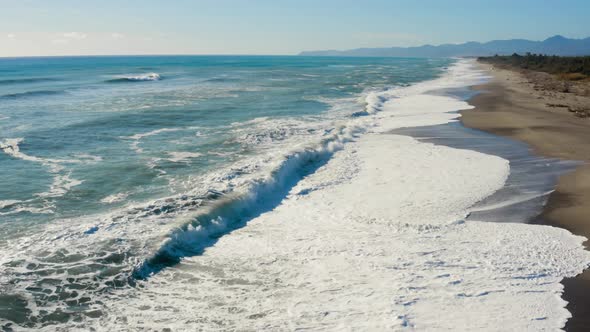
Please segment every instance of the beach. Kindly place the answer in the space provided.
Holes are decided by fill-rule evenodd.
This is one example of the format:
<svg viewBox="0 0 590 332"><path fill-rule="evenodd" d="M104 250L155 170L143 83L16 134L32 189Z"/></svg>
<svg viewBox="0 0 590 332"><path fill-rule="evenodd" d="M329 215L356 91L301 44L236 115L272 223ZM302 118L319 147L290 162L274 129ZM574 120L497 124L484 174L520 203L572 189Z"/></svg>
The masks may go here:
<svg viewBox="0 0 590 332"><path fill-rule="evenodd" d="M590 0L542 1L384 1L76 1L7 1L1 10L0 46L0 332L188 332L199 331L246 332L445 331L467 332L547 331L590 332L590 32L588 23Z"/></svg>
<svg viewBox="0 0 590 332"><path fill-rule="evenodd" d="M539 155L556 158L581 161L580 165L575 170L560 177L554 192L550 195L547 203L536 222L563 228L590 239L590 207L587 203L590 198L590 168L587 164L590 158L590 122L583 113L575 111L590 109L590 98L583 93L567 93L551 87L562 83L555 79L552 80L546 76L539 80L533 75L524 75L514 70L500 69L488 64L479 65L494 77L489 83L475 87L480 93L469 101L476 109L462 112L461 121L465 126L482 130L525 142ZM586 272L574 278L567 278L562 282L565 287L563 298L569 302L567 308L573 315L566 325L566 331L584 331L590 324L590 273Z"/></svg>
<svg viewBox="0 0 590 332"><path fill-rule="evenodd" d="M556 330L562 328L570 316L561 297L563 277L578 275L590 257L582 246L582 239L560 228L528 224L519 216L512 216L508 223L483 221L469 216L476 210L493 210L512 202L495 201L483 206L478 205L504 188L514 170L509 160L490 154L425 142L395 131L405 128L452 126L458 122L458 111L473 108L466 101L442 92L466 88L484 79L484 74L463 60L454 65L439 78L367 96L367 115L356 118L318 150L297 151L291 161L304 164L309 171L296 181L285 181L280 174L272 183L278 182L280 190L259 190L241 207L226 210L214 227L228 227L223 223L239 215L248 215L238 227L224 233L199 255L184 255L180 262L151 275L141 288L122 290L95 324L105 329L114 328L122 321L134 328L184 328L234 330L406 330ZM157 253L147 263L178 253L174 249L199 244L211 231L197 226L173 233ZM270 200L276 203L269 207L260 203Z"/></svg>
<svg viewBox="0 0 590 332"><path fill-rule="evenodd" d="M5 78L3 92L0 165L5 172L0 213L2 229L0 267L0 324L4 330L95 330L99 331L160 330L288 331L293 330L559 330L572 317L562 296L562 279L579 275L590 261L581 237L561 228L529 222L540 211L558 176L578 164L533 155L523 143L462 126L459 113L472 114L471 87L487 82L489 74L467 59L352 59L268 57L125 57L110 59L53 59L51 67L70 75L39 76L37 59L23 61L26 78ZM29 187L22 187L23 169L36 177ZM93 61L105 61L98 70ZM97 70L89 78L87 67ZM37 112L42 101L46 113Z"/></svg>

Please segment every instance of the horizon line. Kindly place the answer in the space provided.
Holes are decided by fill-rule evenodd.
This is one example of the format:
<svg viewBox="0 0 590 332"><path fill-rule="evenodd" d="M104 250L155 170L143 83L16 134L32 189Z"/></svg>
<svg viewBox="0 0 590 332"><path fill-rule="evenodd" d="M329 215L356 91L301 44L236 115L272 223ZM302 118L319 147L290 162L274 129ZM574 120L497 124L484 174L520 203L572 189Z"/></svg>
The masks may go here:
<svg viewBox="0 0 590 332"><path fill-rule="evenodd" d="M49 58L72 57L111 57L124 56L137 57L174 56L298 56L298 54L245 54L235 53L237 54L223 53L219 54L213 53L168 53L138 54L131 53L127 54L80 54L72 55L74 54L54 55L26 55L8 56L4 56L0 55L0 59L6 59L29 58Z"/></svg>

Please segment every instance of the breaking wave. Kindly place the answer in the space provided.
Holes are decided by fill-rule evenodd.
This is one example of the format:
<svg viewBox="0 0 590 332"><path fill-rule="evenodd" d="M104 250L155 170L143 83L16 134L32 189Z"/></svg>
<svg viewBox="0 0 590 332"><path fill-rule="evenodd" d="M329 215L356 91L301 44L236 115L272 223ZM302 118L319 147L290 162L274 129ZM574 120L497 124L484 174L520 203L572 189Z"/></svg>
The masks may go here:
<svg viewBox="0 0 590 332"><path fill-rule="evenodd" d="M218 201L205 212L171 232L166 241L157 252L134 269L133 276L139 279L144 279L166 267L176 264L184 257L199 254L205 248L215 242L217 238L242 226L249 220L266 211L272 210L287 196L291 188L306 175L310 174L325 163L333 153L341 149L345 143L354 139L364 129L352 126L339 128L336 132L316 146L312 146L297 150L285 155L269 173L261 178L253 179L244 187L237 191L222 195Z"/></svg>
<svg viewBox="0 0 590 332"><path fill-rule="evenodd" d="M146 74L134 75L119 77L107 80L106 82L109 83L115 83L136 82L157 81L162 80L161 76L157 73L148 73Z"/></svg>
<svg viewBox="0 0 590 332"><path fill-rule="evenodd" d="M17 301L26 301L29 307L43 309L28 314L42 320L52 320L51 315L59 312L71 318L101 310L100 300L103 294L110 294L120 287L133 286L138 282L178 262L184 257L194 255L215 242L217 238L239 227L252 218L277 206L299 180L318 169L337 151L363 131L361 127L350 127L340 126L316 143L295 149L280 156L274 155L262 159L254 158L216 173L209 174L194 191L136 206L125 206L107 215L98 215L81 218L75 222L64 220L49 226L45 232L29 238L17 240L19 252L7 253L0 260L0 272L8 278L21 281L3 292ZM71 310L71 303L84 299L81 311ZM117 201L121 198L113 196L103 199L104 204ZM56 288L47 284L48 279L59 281L60 286ZM5 149L18 150L16 141ZM50 298L45 294L49 291L59 298ZM9 207L17 202L2 202ZM158 227L147 226L157 222ZM63 225L70 225L64 230Z"/></svg>
<svg viewBox="0 0 590 332"><path fill-rule="evenodd" d="M40 321L51 322L57 318L75 321L90 316L99 317L104 309L102 296L113 296L117 288L132 286L160 271L179 262L182 258L198 254L211 245L221 236L244 225L253 218L278 206L300 180L325 164L335 152L367 130L363 120L339 117L317 125L274 122L263 119L245 124L236 129L241 145L269 147L268 154L253 155L226 168L207 174L191 183L194 188L181 194L145 203L132 202L107 214L88 216L74 220L57 220L38 234L13 240L10 247L20 249L0 256L0 275L7 279L19 281L1 290L8 297L13 297L15 302L24 303L31 322ZM66 161L45 159L27 155L19 151L20 138L2 142L1 149L13 157L42 163L54 169L55 193L61 194L77 184L63 165ZM371 114L378 112L389 96L384 92L369 92L365 97L366 106L364 112ZM131 142L133 148L140 152L139 143L143 138L178 129L174 128L161 128L153 131L120 138ZM113 82L155 81L160 79L159 74L152 74L116 78ZM170 161L183 162L200 156L196 154L169 152ZM101 202L107 204L125 200L127 192L104 197ZM3 202L7 207L18 203Z"/></svg>

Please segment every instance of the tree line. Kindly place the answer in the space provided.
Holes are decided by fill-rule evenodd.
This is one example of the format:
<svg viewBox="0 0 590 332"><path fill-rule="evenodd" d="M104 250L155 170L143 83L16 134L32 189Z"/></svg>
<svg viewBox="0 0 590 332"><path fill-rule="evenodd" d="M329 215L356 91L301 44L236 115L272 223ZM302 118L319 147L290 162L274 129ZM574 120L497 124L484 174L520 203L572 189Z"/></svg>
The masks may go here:
<svg viewBox="0 0 590 332"><path fill-rule="evenodd" d="M479 61L492 64L507 66L536 71L546 72L552 74L565 74L571 79L583 79L590 76L590 56L566 57L554 56L550 56L542 54L536 54L528 53L521 55L515 53L510 56L503 56L497 55L489 57L482 57L478 58Z"/></svg>

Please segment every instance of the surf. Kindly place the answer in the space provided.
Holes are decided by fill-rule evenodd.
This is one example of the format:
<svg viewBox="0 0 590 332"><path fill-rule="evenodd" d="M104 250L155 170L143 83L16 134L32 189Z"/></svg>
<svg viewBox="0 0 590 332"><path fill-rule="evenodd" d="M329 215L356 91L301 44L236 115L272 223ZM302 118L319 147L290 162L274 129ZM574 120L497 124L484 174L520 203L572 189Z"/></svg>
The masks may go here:
<svg viewBox="0 0 590 332"><path fill-rule="evenodd" d="M148 74L131 75L118 77L111 79L105 81L105 82L110 83L143 82L158 81L162 79L162 77L157 73L146 73Z"/></svg>

